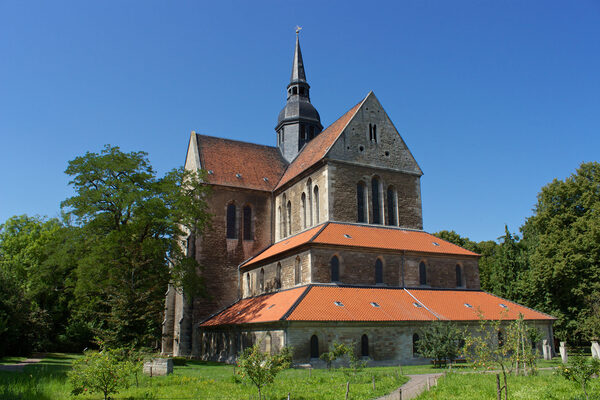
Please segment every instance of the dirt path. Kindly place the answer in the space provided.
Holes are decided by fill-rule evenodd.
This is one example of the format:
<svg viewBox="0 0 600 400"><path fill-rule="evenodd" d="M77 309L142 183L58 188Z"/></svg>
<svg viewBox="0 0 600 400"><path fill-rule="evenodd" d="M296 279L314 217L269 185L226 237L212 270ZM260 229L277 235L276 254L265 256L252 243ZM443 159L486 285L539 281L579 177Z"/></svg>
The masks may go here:
<svg viewBox="0 0 600 400"><path fill-rule="evenodd" d="M444 374L440 373L434 373L431 374L406 375L409 379L409 381L391 393L375 400L407 400L412 399L431 387L437 384L437 379Z"/></svg>
<svg viewBox="0 0 600 400"><path fill-rule="evenodd" d="M25 366L41 362L43 359L43 355L35 355L35 357L33 358L29 358L18 363L12 364L0 365L0 371L18 372L22 372Z"/></svg>

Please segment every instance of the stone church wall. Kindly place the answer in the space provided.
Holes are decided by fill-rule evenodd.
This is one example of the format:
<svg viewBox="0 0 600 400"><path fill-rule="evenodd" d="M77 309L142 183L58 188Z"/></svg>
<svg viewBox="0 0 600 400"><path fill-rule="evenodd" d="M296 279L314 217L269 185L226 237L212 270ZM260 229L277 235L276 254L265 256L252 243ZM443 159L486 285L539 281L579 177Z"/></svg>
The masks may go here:
<svg viewBox="0 0 600 400"><path fill-rule="evenodd" d="M310 255L308 250L289 256L263 266L248 270L243 270L241 279L243 288L242 295L243 298L254 296L279 290L276 284L277 265L281 263L281 289L287 289L311 282L311 272ZM295 273L295 269L297 258L300 264L301 277L300 282L296 285ZM260 289L259 279L261 269L264 269L264 287L262 291ZM250 286L248 286L248 278L250 281Z"/></svg>
<svg viewBox="0 0 600 400"><path fill-rule="evenodd" d="M390 252L366 250L353 250L330 248L312 248L311 253L313 283L331 283L331 273L330 260L335 254L340 262L340 283L362 285L375 285L375 263L378 257L383 263L383 281L386 286L403 286L402 279L402 273L404 269L404 287L419 287L419 263L423 261L427 267L427 287L438 288L456 288L456 264L461 265L464 285L460 288L480 289L478 266L477 259L473 257L433 256L408 254L404 255Z"/></svg>
<svg viewBox="0 0 600 400"><path fill-rule="evenodd" d="M330 187L329 191L330 201L330 219L334 221L351 222L357 222L357 185L361 180L365 185L365 213L369 222L373 221L372 193L371 184L373 177L378 177L380 182L379 193L382 222L389 225L388 216L388 209L387 188L392 185L395 193L395 213L398 226L405 228L422 229L423 225L422 218L420 176L394 171L338 162L329 162Z"/></svg>
<svg viewBox="0 0 600 400"><path fill-rule="evenodd" d="M206 233L197 237L194 243L196 258L202 267L200 274L205 277L206 290L210 294L210 298L196 298L193 302L193 323L196 323L234 302L238 299L238 265L267 246L271 243L271 193L218 186L213 186L208 202L208 212L212 215L211 224L207 229ZM242 207L249 204L252 209L252 224L253 240L243 240L242 233ZM227 207L232 201L236 206L236 223L237 238L233 239L226 238ZM184 306L178 301L179 308Z"/></svg>
<svg viewBox="0 0 600 400"><path fill-rule="evenodd" d="M284 234L285 229L282 228L288 224L286 206L289 200L291 203L291 234L293 235L304 230L312 227L328 220L330 209L328 202L329 197L328 190L328 167L325 165L311 173L276 195L275 200L275 242L290 235ZM304 225L304 212L301 199L303 192L306 197L306 228ZM318 215L316 210L317 206L316 199L314 193L315 187L318 187Z"/></svg>

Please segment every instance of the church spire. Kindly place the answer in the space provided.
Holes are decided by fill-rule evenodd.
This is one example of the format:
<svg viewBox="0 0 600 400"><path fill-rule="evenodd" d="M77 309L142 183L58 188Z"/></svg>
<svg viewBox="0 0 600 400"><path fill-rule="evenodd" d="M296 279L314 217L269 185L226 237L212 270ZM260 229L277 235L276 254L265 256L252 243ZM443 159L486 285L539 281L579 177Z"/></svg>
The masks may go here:
<svg viewBox="0 0 600 400"><path fill-rule="evenodd" d="M297 26L296 33L296 42L290 82L287 86L287 101L285 106L279 115L278 122L275 129L277 132L277 143L283 157L289 162L293 160L306 143L311 140L323 130L322 126L320 122L320 117L317 111L311 103L309 94L310 86L307 82L299 40L299 32L301 28Z"/></svg>
<svg viewBox="0 0 600 400"><path fill-rule="evenodd" d="M296 42L295 51L294 56L291 76L290 83L307 82L304 67L300 46L299 39L299 30L297 27Z"/></svg>

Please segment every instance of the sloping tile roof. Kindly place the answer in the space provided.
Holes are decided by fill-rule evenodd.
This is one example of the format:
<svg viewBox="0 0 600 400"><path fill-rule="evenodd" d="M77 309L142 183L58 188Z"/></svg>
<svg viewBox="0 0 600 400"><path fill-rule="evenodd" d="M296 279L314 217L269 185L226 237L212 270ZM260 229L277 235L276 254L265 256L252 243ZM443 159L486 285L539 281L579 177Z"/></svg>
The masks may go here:
<svg viewBox="0 0 600 400"><path fill-rule="evenodd" d="M513 320L519 318L519 313L523 314L524 319L531 320L550 320L555 318L548 315L520 305L510 301L482 291L427 290L421 289L410 289L411 294L425 305L442 319L458 321L478 320L480 311L485 319L496 320Z"/></svg>
<svg viewBox="0 0 600 400"><path fill-rule="evenodd" d="M286 319L297 321L430 321L438 319L424 307L418 307L414 306L415 301L406 291L399 289L322 286L313 286L306 295ZM375 302L379 307L370 304Z"/></svg>
<svg viewBox="0 0 600 400"><path fill-rule="evenodd" d="M207 175L208 182L213 184L268 191L272 191L279 181L286 167L286 162L281 156L278 148L274 147L214 137L197 134L198 150L202 168L213 173ZM239 179L236 174L240 175Z"/></svg>
<svg viewBox="0 0 600 400"><path fill-rule="evenodd" d="M447 320L452 321L478 321L480 312L484 318L490 320L513 320L518 318L520 312L526 320L542 320L551 321L555 318L485 292L468 290L434 290L324 285L309 285L294 289L242 300L202 324L203 326L226 325L245 323L271 322L279 320L298 321L389 322ZM270 304L276 305L269 309Z"/></svg>
<svg viewBox="0 0 600 400"><path fill-rule="evenodd" d="M356 113L366 98L365 98L328 127L313 139L307 143L303 149L289 165L275 189L277 189L281 187L298 175L321 160L340 135L348 123Z"/></svg>
<svg viewBox="0 0 600 400"><path fill-rule="evenodd" d="M387 227L333 222L327 222L271 245L256 256L245 262L242 267L254 265L268 258L309 243L390 250L422 252L423 253L446 254L470 256L478 256L478 254L438 238L426 232Z"/></svg>
<svg viewBox="0 0 600 400"><path fill-rule="evenodd" d="M298 299L308 288L305 286L292 289L241 300L204 322L201 326L209 326L229 324L236 324L266 322L270 322L280 320Z"/></svg>

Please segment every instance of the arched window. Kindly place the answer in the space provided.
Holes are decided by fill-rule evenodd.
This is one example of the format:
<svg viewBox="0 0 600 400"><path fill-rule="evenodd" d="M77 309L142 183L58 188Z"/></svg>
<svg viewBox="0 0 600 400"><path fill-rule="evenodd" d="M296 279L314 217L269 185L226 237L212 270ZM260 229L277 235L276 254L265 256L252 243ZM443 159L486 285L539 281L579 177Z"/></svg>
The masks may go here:
<svg viewBox="0 0 600 400"><path fill-rule="evenodd" d="M307 225L312 227L313 221L313 213L312 192L312 180L309 178L307 181L308 204L308 209L309 207L308 214L308 221Z"/></svg>
<svg viewBox="0 0 600 400"><path fill-rule="evenodd" d="M369 355L369 349L368 336L365 334L363 334L361 338L361 356L364 357L368 357Z"/></svg>
<svg viewBox="0 0 600 400"><path fill-rule="evenodd" d="M251 294L251 285L250 274L248 273L246 273L246 279L247 293L249 297Z"/></svg>
<svg viewBox="0 0 600 400"><path fill-rule="evenodd" d="M412 347L413 357L417 357L419 356L418 351L418 343L420 339L418 334L414 333L416 334L413 334L412 343Z"/></svg>
<svg viewBox="0 0 600 400"><path fill-rule="evenodd" d="M316 335L312 335L310 339L310 357L313 358L319 358L319 347L318 338Z"/></svg>
<svg viewBox="0 0 600 400"><path fill-rule="evenodd" d="M365 203L365 186L364 182L360 181L357 185L357 222L362 223L366 222Z"/></svg>
<svg viewBox="0 0 600 400"><path fill-rule="evenodd" d="M427 274L426 268L426 264L423 262L422 261L419 265L419 284L422 285L427 285L427 279L426 272Z"/></svg>
<svg viewBox="0 0 600 400"><path fill-rule="evenodd" d="M303 228L306 228L307 226L307 218L306 201L306 197L305 193L302 193L301 198L301 206L302 224Z"/></svg>
<svg viewBox="0 0 600 400"><path fill-rule="evenodd" d="M397 217L396 215L397 209L395 191L393 186L389 186L387 190L387 204L388 210L387 208L388 213L387 224L390 225L397 225Z"/></svg>
<svg viewBox="0 0 600 400"><path fill-rule="evenodd" d="M262 267L259 273L259 288L260 292L263 292L264 290L264 270Z"/></svg>
<svg viewBox="0 0 600 400"><path fill-rule="evenodd" d="M381 224L381 217L379 188L380 186L379 180L377 177L373 177L371 182L372 188L372 203L373 217L372 224Z"/></svg>
<svg viewBox="0 0 600 400"><path fill-rule="evenodd" d="M277 290L278 289L280 289L282 285L281 280L281 272L282 268L281 263L278 263L276 269L276 282L275 282Z"/></svg>
<svg viewBox="0 0 600 400"><path fill-rule="evenodd" d="M504 346L504 341L503 332L499 330L497 335L498 341L498 347L501 348Z"/></svg>
<svg viewBox="0 0 600 400"><path fill-rule="evenodd" d="M462 269L460 265L457 264L455 270L456 268L456 286L458 287L462 287L463 285L462 273Z"/></svg>
<svg viewBox="0 0 600 400"><path fill-rule="evenodd" d="M252 210L250 206L246 205L243 209L243 239L246 240L253 240L252 227Z"/></svg>
<svg viewBox="0 0 600 400"><path fill-rule="evenodd" d="M376 144L377 142L377 129L376 124L373 124L373 139Z"/></svg>
<svg viewBox="0 0 600 400"><path fill-rule="evenodd" d="M319 222L319 213L320 215L319 206L319 191L318 186L315 185L314 190L314 199L315 207L314 205L315 224L318 224Z"/></svg>
<svg viewBox="0 0 600 400"><path fill-rule="evenodd" d="M383 264L381 260L382 259L377 259L375 263L375 283L378 284L382 284L383 282Z"/></svg>
<svg viewBox="0 0 600 400"><path fill-rule="evenodd" d="M280 238L281 238L285 237L285 233L284 228L285 230L284 218L281 206L278 207L279 225L279 234Z"/></svg>
<svg viewBox="0 0 600 400"><path fill-rule="evenodd" d="M339 260L337 256L333 256L330 262L331 278L331 282L338 282L339 280Z"/></svg>
<svg viewBox="0 0 600 400"><path fill-rule="evenodd" d="M291 229L292 221L292 210L291 201L288 201L287 204L287 224L288 228L287 231L287 235L291 235L292 227Z"/></svg>
<svg viewBox="0 0 600 400"><path fill-rule="evenodd" d="M234 239L237 237L236 226L236 208L235 204L232 203L227 206L227 218L226 237L230 239Z"/></svg>
<svg viewBox="0 0 600 400"><path fill-rule="evenodd" d="M302 274L300 258L296 256L294 272L295 282L296 285L301 283L302 282L302 278L301 274Z"/></svg>

